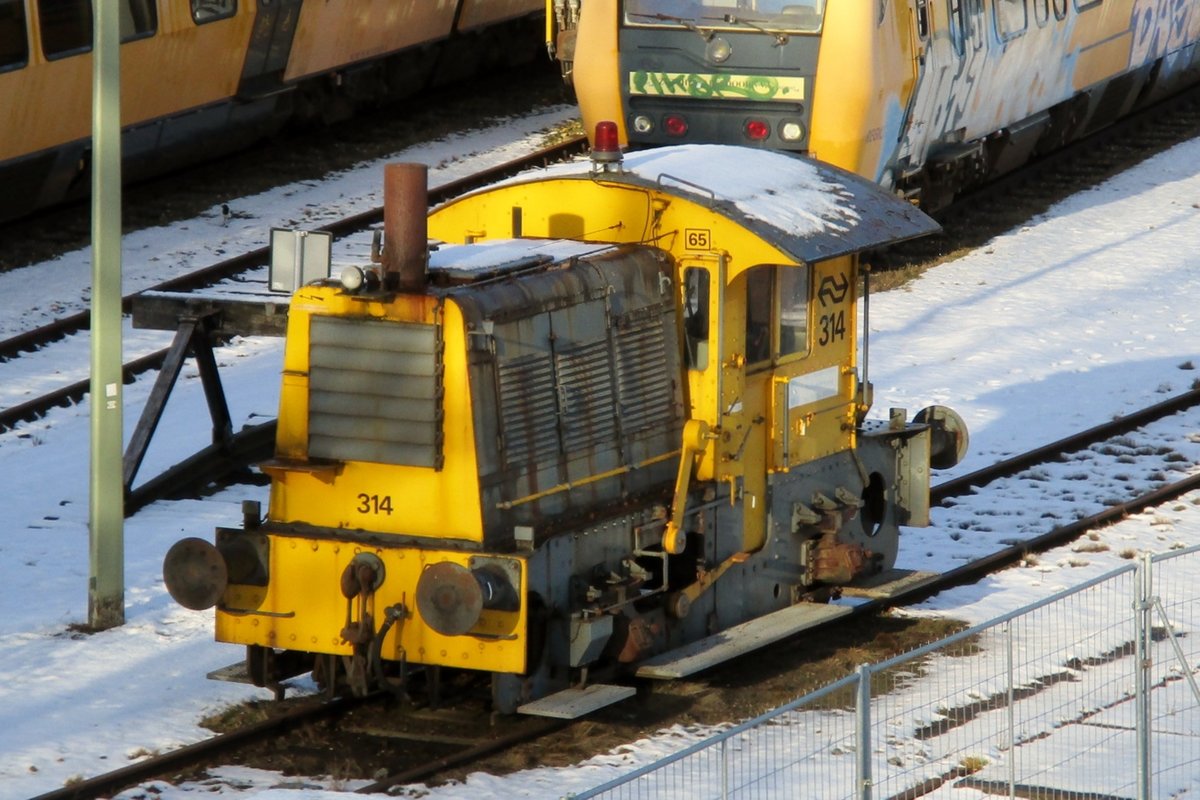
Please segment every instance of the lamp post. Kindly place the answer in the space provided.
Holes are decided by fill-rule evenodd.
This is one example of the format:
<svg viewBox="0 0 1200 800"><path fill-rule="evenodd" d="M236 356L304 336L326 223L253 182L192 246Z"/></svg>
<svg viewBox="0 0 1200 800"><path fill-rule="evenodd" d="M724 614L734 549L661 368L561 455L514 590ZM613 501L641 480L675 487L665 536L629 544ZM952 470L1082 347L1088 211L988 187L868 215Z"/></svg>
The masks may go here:
<svg viewBox="0 0 1200 800"><path fill-rule="evenodd" d="M124 512L122 454L123 437L121 259L120 48L119 2L93 0L93 31L92 256L90 415L91 422L89 528L90 534L89 627L99 631L124 624Z"/></svg>

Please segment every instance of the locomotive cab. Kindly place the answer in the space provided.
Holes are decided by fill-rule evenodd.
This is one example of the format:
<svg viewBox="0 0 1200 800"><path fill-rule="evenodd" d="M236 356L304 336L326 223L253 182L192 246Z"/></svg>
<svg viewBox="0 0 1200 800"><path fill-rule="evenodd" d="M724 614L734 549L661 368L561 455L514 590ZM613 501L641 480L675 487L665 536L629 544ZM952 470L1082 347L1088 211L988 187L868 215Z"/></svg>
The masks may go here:
<svg viewBox="0 0 1200 800"><path fill-rule="evenodd" d="M173 595L195 607L217 606L217 639L247 645L253 678L270 684L285 653L358 690L403 681L410 667L470 669L491 674L494 708L544 714L547 699L667 658L713 634L779 614L892 568L902 525L926 524L930 462L951 465L965 449L965 431L951 411L926 412L926 421L867 423L871 389L857 367L859 252L936 228L924 214L848 173L791 156L725 146L667 148L622 157L608 127L595 158L525 175L449 202L415 228L395 207L425 208L412 189L424 171L389 167L382 269L368 264L296 291L289 314L276 457L262 468L273 478L267 520L218 531L216 547L187 543L164 568Z"/></svg>

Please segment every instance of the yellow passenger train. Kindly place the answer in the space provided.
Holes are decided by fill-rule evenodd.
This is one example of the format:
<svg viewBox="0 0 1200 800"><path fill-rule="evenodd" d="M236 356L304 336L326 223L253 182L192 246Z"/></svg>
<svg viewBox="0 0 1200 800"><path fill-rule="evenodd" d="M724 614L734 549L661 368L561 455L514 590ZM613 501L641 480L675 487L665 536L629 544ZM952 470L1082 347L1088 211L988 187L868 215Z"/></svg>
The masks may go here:
<svg viewBox="0 0 1200 800"><path fill-rule="evenodd" d="M402 97L442 81L470 76L478 70L531 59L536 53L542 14L541 0L456 0L438 3L379 0L113 0L120 6L123 146L126 176L131 179L157 174L240 148L297 119L338 119L361 105ZM92 0L0 0L0 187L0 222L84 194L89 189L92 71Z"/></svg>
<svg viewBox="0 0 1200 800"><path fill-rule="evenodd" d="M849 609L823 602L846 587L891 577L903 525L927 525L930 468L956 464L966 445L966 430L953 411L931 406L909 421L901 408L884 421L866 421L873 389L859 369L860 252L937 229L925 214L860 177L792 155L720 145L662 148L621 156L610 123L591 159L529 174L454 200L424 216L424 167L391 164L386 177L382 264L362 263L296 290L290 304L275 458L261 467L272 479L266 519L251 511L242 529L219 529L215 544L192 537L174 545L163 571L172 596L190 608L216 607L216 639L245 646L252 680L267 686L293 670L312 668L327 684L396 685L415 670L463 669L491 673L494 709L569 716L629 694L623 672L658 678L685 675Z"/></svg>
<svg viewBox="0 0 1200 800"><path fill-rule="evenodd" d="M1130 112L1200 82L1200 4L1186 0L547 0L547 38L575 87L586 127L601 119L618 119L622 140L633 146L712 142L783 149L808 154L878 182L931 210L943 206L957 193L1100 128Z"/></svg>

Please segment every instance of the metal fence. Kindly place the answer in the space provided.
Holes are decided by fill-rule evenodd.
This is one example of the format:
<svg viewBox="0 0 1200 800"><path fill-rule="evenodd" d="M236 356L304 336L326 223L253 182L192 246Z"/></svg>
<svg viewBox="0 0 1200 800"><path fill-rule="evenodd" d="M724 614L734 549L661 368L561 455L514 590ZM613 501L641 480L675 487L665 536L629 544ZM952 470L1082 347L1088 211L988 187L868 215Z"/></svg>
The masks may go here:
<svg viewBox="0 0 1200 800"><path fill-rule="evenodd" d="M859 668L857 673L620 778L571 798L630 798L780 798L912 800L916 798L1069 798L1085 800L1172 798L1200 793L1200 557L1200 546L1139 561L1037 603L887 661Z"/></svg>

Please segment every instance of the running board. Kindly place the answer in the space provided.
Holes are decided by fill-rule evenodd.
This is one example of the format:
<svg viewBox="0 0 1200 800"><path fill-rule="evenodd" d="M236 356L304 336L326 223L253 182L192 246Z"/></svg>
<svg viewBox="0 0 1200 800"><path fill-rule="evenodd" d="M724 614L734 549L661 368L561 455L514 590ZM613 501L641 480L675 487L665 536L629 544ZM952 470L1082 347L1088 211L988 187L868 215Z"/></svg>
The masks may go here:
<svg viewBox="0 0 1200 800"><path fill-rule="evenodd" d="M890 569L868 579L842 589L842 596L871 599L885 599L933 581L941 576L937 573L900 569Z"/></svg>
<svg viewBox="0 0 1200 800"><path fill-rule="evenodd" d="M245 659L207 673L207 679L212 680L251 685L254 685L250 677Z"/></svg>
<svg viewBox="0 0 1200 800"><path fill-rule="evenodd" d="M634 695L636 690L631 687L601 684L593 684L581 688L575 687L564 690L518 707L517 712L523 714L564 719L575 719Z"/></svg>
<svg viewBox="0 0 1200 800"><path fill-rule="evenodd" d="M639 666L636 673L637 677L667 680L684 678L788 637L803 630L815 627L852 612L852 607L815 603L800 603L738 625L693 643L648 659Z"/></svg>

